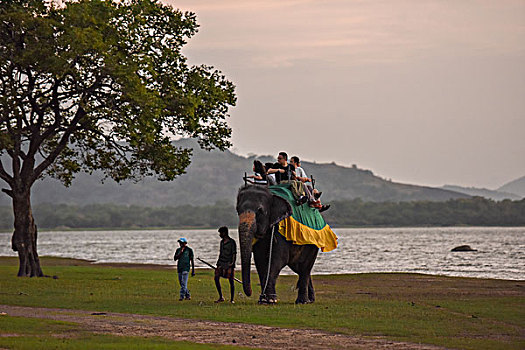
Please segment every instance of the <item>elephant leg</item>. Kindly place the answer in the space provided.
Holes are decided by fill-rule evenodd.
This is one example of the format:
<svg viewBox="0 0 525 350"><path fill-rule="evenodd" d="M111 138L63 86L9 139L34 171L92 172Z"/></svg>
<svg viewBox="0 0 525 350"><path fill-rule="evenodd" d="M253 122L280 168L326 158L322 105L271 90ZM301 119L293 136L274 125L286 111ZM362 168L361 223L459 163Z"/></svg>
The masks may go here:
<svg viewBox="0 0 525 350"><path fill-rule="evenodd" d="M277 303L276 285L279 274L284 265L278 265L272 264L268 278L268 282L265 281L264 285L262 285L263 290L259 302L262 303L274 304Z"/></svg>
<svg viewBox="0 0 525 350"><path fill-rule="evenodd" d="M311 276L310 274L307 286L307 297L308 303L312 303L315 302L315 290L314 290ZM296 286L297 291L298 290L299 290L300 285L299 284L299 279Z"/></svg>
<svg viewBox="0 0 525 350"><path fill-rule="evenodd" d="M289 264L290 268L299 275L299 279L297 283L298 294L296 302L302 304L312 302L315 300L315 295L312 282L311 281L311 272L318 253L318 248L313 245L305 245L303 246L295 246L291 251L291 260Z"/></svg>
<svg viewBox="0 0 525 350"><path fill-rule="evenodd" d="M311 303L315 302L315 292L314 290L311 276L309 277L308 286L308 299L309 303Z"/></svg>
<svg viewBox="0 0 525 350"><path fill-rule="evenodd" d="M259 304L268 304L267 298L263 290L266 284L266 278L268 271L268 266L269 254L268 256L269 248L269 239L260 239L253 247L253 251L254 261L259 278L259 282L261 289L261 293L259 299Z"/></svg>
<svg viewBox="0 0 525 350"><path fill-rule="evenodd" d="M269 303L272 304L277 302L276 287L277 279L281 270L286 264L287 255L282 252L287 248L281 241L279 236L274 236L274 241L272 245L272 253L270 258L269 252L270 248L269 240L263 245L262 243L260 248L264 249L265 254L260 254L255 264L260 266L257 268L261 284L261 295L258 303L265 304Z"/></svg>
<svg viewBox="0 0 525 350"><path fill-rule="evenodd" d="M301 274L297 283L298 293L298 294L297 298L295 302L297 304L305 304L309 302L308 293L308 284L310 279L310 275L302 274Z"/></svg>
<svg viewBox="0 0 525 350"><path fill-rule="evenodd" d="M259 301L260 304L267 304L267 299L264 289L266 285L266 278L268 274L269 248L269 240L259 240L253 248L254 261L259 278L259 282L261 290Z"/></svg>
<svg viewBox="0 0 525 350"><path fill-rule="evenodd" d="M254 261L257 273L259 277L259 282L261 289L264 284L265 280L264 280L267 273L268 261L268 255L264 253L267 251L268 247L264 242L257 242L257 244L253 247L253 251Z"/></svg>

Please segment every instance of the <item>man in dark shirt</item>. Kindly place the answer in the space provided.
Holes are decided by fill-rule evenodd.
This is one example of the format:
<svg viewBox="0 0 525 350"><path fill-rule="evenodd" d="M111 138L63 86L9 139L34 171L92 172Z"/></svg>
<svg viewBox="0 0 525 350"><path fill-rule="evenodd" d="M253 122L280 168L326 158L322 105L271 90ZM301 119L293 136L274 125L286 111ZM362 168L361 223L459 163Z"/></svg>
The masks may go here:
<svg viewBox="0 0 525 350"><path fill-rule="evenodd" d="M269 169L267 173L268 175L275 174L276 181L278 184L285 183L291 183L291 190L296 202L296 205L301 205L307 202L308 198L305 194L304 186L302 182L296 180L295 165L287 163L288 155L284 152L280 152L277 158L278 162L273 165L271 169Z"/></svg>
<svg viewBox="0 0 525 350"><path fill-rule="evenodd" d="M287 181L295 179L295 167L287 162L289 156L284 152L280 152L277 158L277 163L273 164L272 168L268 170L267 174L275 174L277 184L283 181Z"/></svg>
<svg viewBox="0 0 525 350"><path fill-rule="evenodd" d="M234 304L234 294L235 290L234 281L234 271L236 259L236 243L228 234L228 228L224 226L218 229L218 231L221 238L220 247L220 251L216 269L215 270L215 282L217 290L219 294L219 299L215 302L219 303L224 301L220 281L220 277L227 278L230 284L230 288L231 298L230 302Z"/></svg>
<svg viewBox="0 0 525 350"><path fill-rule="evenodd" d="M187 246L187 239L183 237L178 240L180 247L176 251L174 256L174 260L177 261L177 270L179 279L180 287L180 301L184 300L184 299L188 300L192 299L190 293L187 287L189 272L191 263L192 274L190 275L195 276L194 263L194 257L193 250Z"/></svg>

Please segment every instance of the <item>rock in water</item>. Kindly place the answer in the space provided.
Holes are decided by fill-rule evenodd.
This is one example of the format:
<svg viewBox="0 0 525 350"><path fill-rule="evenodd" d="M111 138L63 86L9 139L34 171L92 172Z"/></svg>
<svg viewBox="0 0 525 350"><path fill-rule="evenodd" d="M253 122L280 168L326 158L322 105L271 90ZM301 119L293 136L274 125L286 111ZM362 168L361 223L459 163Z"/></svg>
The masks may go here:
<svg viewBox="0 0 525 350"><path fill-rule="evenodd" d="M477 250L472 248L468 245L461 245L456 247L451 250L453 252L458 252L473 251L477 251Z"/></svg>

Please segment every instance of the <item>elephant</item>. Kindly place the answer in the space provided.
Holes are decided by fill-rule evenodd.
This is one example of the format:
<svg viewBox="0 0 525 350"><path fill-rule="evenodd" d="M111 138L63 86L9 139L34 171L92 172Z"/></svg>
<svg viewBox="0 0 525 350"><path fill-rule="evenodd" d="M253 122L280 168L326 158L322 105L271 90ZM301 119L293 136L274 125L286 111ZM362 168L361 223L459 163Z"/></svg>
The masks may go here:
<svg viewBox="0 0 525 350"><path fill-rule="evenodd" d="M313 244L298 245L286 240L278 231L278 223L292 214L292 209L288 201L271 193L267 187L255 185L247 185L240 188L238 193L236 208L239 218L238 232L239 236L243 287L244 293L250 297L252 293L250 278L251 256L253 251L254 260L261 287L260 304L272 304L277 302L275 286L280 272L286 265L299 276L297 284L298 294L295 303L300 304L315 302L315 294L310 274L318 254L319 248Z"/></svg>

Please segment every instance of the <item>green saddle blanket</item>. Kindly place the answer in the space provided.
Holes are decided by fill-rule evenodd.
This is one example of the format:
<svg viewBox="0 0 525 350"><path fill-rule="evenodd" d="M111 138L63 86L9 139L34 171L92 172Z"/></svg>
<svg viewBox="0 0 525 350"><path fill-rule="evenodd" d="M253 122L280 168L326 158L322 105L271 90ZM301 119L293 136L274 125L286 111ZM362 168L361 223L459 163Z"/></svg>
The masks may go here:
<svg viewBox="0 0 525 350"><path fill-rule="evenodd" d="M293 212L292 216L282 220L279 224L279 232L288 240L296 244L314 244L320 248L324 252L332 250L337 247L337 237L317 209L311 207L305 204L299 206L295 204L295 199L292 193L290 184L281 184L269 187L270 192L286 200L290 203Z"/></svg>

